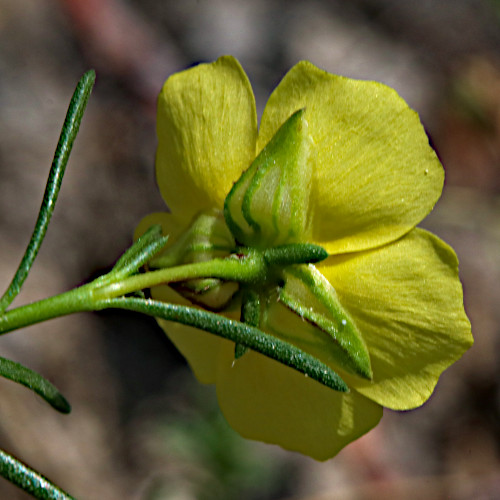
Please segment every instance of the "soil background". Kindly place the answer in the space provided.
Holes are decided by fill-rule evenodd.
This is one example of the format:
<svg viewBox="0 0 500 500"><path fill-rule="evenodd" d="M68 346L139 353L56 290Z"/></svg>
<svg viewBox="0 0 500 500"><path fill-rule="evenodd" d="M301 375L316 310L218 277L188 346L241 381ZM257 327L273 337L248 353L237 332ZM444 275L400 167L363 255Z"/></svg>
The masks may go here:
<svg viewBox="0 0 500 500"><path fill-rule="evenodd" d="M475 337L475 346L443 375L433 396L420 410L401 413L387 411L376 429L323 464L272 446L245 441L228 429L217 408L212 388L198 386L182 359L153 320L137 315L110 312L80 315L59 319L0 338L0 353L38 371L58 386L74 407L70 415L59 415L25 388L0 379L0 447L19 457L80 499L291 499L295 500L360 499L496 499L500 490L500 78L500 1L489 0L359 0L343 1L227 0L0 0L0 281L7 286L30 237L60 129L73 88L85 69L96 68L97 81L73 152L47 238L16 305L65 291L106 271L130 244L133 230L144 214L165 209L154 180L155 99L165 79L174 71L230 53L239 59L253 84L260 113L271 90L292 65L304 58L331 72L357 78L376 80L392 85L419 113L447 173L443 197L423 225L452 245L458 254L467 310ZM30 497L1 479L0 499L22 500Z"/></svg>

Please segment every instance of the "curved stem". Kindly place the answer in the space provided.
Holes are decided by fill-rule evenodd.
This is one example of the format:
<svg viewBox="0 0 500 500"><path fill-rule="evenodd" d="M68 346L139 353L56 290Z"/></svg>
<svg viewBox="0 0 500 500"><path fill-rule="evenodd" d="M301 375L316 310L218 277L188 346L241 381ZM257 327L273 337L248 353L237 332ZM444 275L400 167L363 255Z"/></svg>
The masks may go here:
<svg viewBox="0 0 500 500"><path fill-rule="evenodd" d="M105 284L92 292L95 300L119 297L140 290L164 284L200 278L215 278L243 283L250 283L263 278L268 269L262 254L256 253L251 253L240 257L232 257L182 265L131 276L115 283Z"/></svg>

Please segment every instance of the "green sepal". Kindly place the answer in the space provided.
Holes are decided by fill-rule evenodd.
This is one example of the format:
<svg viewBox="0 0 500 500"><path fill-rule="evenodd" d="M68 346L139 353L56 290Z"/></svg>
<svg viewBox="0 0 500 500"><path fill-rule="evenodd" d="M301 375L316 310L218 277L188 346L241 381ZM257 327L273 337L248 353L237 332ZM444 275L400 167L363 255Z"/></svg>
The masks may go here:
<svg viewBox="0 0 500 500"><path fill-rule="evenodd" d="M183 234L175 241L163 249L163 253L150 262L150 268L155 269L168 268L174 266L208 261L229 256L236 248L234 239L226 224L221 211L213 209L199 214ZM189 279L171 286L187 299L196 304L217 312L227 306L239 288L237 283L215 278Z"/></svg>
<svg viewBox="0 0 500 500"><path fill-rule="evenodd" d="M181 264L206 261L218 258L226 257L234 251L236 247L234 239L226 224L221 211L214 209L200 214L195 218L190 226L179 238L166 248L162 255L157 258L151 263L151 267L156 268L161 268L170 267Z"/></svg>
<svg viewBox="0 0 500 500"><path fill-rule="evenodd" d="M0 357L0 376L25 386L33 391L41 397L55 409L62 413L70 413L71 407L65 397L47 380L39 374L17 362Z"/></svg>
<svg viewBox="0 0 500 500"><path fill-rule="evenodd" d="M312 140L308 134L308 129L303 110L299 110L287 119L250 166L236 182L226 198L224 205L224 216L228 226L237 241L242 245L263 248L303 240L307 229L309 197L312 175L311 154Z"/></svg>
<svg viewBox="0 0 500 500"><path fill-rule="evenodd" d="M361 333L349 315L340 303L334 288L313 265L287 267L282 273L284 285L277 290L277 296L269 300L265 310L265 328L298 345L309 352L318 351L318 356L322 361L336 365L349 372L369 380L373 379L369 353ZM292 314L298 319L286 315Z"/></svg>

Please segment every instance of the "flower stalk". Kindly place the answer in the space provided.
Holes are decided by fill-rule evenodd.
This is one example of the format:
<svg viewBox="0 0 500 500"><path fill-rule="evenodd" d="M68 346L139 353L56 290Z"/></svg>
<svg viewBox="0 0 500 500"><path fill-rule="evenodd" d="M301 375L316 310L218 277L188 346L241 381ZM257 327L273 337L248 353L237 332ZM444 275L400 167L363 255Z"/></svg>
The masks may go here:
<svg viewBox="0 0 500 500"><path fill-rule="evenodd" d="M216 278L243 283L252 286L266 281L271 268L284 263L300 264L324 259L327 253L315 245L299 244L286 245L271 251L250 251L246 254L236 254L224 259L217 259L137 274L140 266L152 259L168 240L159 234L157 228L153 227L127 251L108 274L80 287L61 294L10 310L0 316L0 335L37 323L76 312L97 311L109 308L126 309L201 329L232 341L239 347L239 358L247 349L251 349L294 369L330 388L342 392L348 392L348 387L339 375L325 364L291 344L259 330L257 316L258 301L253 290L247 289L244 294L252 298L248 300L249 312L242 316L243 323L228 319L216 314L189 307L175 305L138 297L126 297L130 294L139 295L143 289L179 281L187 281L199 278Z"/></svg>

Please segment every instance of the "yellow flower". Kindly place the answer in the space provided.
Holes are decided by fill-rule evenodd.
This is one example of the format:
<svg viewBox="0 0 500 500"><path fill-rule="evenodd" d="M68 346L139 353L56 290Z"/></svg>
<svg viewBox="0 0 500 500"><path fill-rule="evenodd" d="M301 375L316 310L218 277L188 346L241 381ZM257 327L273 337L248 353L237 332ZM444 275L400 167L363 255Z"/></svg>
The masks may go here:
<svg viewBox="0 0 500 500"><path fill-rule="evenodd" d="M215 383L220 406L230 425L245 437L277 444L324 461L375 426L381 418L383 407L404 411L419 406L429 398L441 373L473 345L469 322L465 314L457 260L453 250L432 234L414 227L430 212L441 193L444 173L415 112L391 89L379 83L352 80L327 73L304 61L294 66L275 89L264 110L259 130L251 85L239 64L233 57L223 57L211 64L203 64L171 76L163 86L158 105L157 182L171 213L151 214L140 223L138 234L154 223L160 223L174 245L200 213L217 214L222 255L231 251L232 239L222 216L225 199L235 183L290 116L303 108L310 142L311 177L304 176L309 198L303 204L307 212L294 230L292 239L322 245L330 256L315 266L314 272L327 279L342 306L361 333L369 353L373 378L356 376L334 365L326 353L330 338L319 335L297 315L287 311L281 301L269 306L262 328L294 344L338 370L351 389L347 394L333 391L283 365L252 351L235 360L233 343L205 332L173 323L159 321L169 337L186 358L200 382ZM189 305L186 297L165 286L152 291L154 298ZM238 309L223 313L239 319Z"/></svg>

